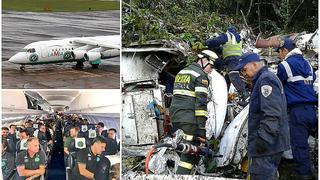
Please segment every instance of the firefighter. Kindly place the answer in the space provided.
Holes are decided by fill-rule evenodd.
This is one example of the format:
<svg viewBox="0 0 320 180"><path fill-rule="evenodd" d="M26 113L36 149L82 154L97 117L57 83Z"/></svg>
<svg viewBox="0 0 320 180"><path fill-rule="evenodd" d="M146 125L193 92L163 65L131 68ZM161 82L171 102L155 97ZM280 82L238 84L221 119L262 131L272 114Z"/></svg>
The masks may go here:
<svg viewBox="0 0 320 180"><path fill-rule="evenodd" d="M278 179L277 175L277 171L283 152L290 148L289 139L289 132L286 99L283 87L278 77L267 69L260 59L259 55L252 53L246 53L241 56L238 66L234 70L240 70L241 74L247 79L252 82L253 86L250 98L248 124L248 156L250 160L249 163L249 180L274 180Z"/></svg>
<svg viewBox="0 0 320 180"><path fill-rule="evenodd" d="M212 71L214 62L218 57L215 53L209 50L203 50L198 56L197 61L193 63L189 66L180 71L175 78L173 96L172 103L170 109L170 116L172 120L173 124L173 130L175 131L179 129L183 130L185 134L184 139L195 145L199 145L199 143L192 141L193 137L199 137L206 138L206 133L205 126L207 118L207 111L208 93L209 81L208 74ZM193 166L198 163L199 159L193 155L182 154L180 158L179 166L176 174L190 174Z"/></svg>
<svg viewBox="0 0 320 180"><path fill-rule="evenodd" d="M290 135L291 145L294 161L296 165L295 173L296 172L299 179L313 179L313 169L309 152L308 138L312 131L317 128L316 105L318 101L317 96L313 88L313 84L315 80L315 74L309 62L305 60L300 50L296 48L294 43L290 38L285 38L281 46L277 48L279 58L283 60L279 65L277 74L283 85L286 96L289 113Z"/></svg>

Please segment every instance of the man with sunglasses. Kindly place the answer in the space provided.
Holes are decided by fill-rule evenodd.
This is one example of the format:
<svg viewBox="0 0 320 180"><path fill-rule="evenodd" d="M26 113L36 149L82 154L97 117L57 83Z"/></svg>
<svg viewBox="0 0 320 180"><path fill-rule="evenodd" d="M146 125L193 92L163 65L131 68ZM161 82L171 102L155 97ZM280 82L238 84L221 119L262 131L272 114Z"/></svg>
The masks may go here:
<svg viewBox="0 0 320 180"><path fill-rule="evenodd" d="M198 56L197 61L193 63L179 72L175 77L174 88L173 94L172 103L170 107L170 116L172 120L173 124L173 130L175 131L179 129L183 130L185 134L184 139L195 145L199 145L199 143L193 141L193 136L197 137L206 138L206 132L205 128L207 117L208 89L209 85L209 81L208 74L212 71L214 62L218 57L215 53L209 50L203 50ZM193 155L182 154L180 158L179 166L176 174L188 174L191 172L193 165L198 163L199 159Z"/></svg>
<svg viewBox="0 0 320 180"><path fill-rule="evenodd" d="M235 70L240 70L240 73L253 84L250 98L248 122L248 156L250 160L249 163L249 175L251 180L258 180L262 179L267 180L273 180L278 179L277 174L277 170L283 152L289 149L289 129L288 124L286 99L281 82L276 75L269 71L260 59L259 55L252 53L245 53L240 58L238 66L236 66Z"/></svg>

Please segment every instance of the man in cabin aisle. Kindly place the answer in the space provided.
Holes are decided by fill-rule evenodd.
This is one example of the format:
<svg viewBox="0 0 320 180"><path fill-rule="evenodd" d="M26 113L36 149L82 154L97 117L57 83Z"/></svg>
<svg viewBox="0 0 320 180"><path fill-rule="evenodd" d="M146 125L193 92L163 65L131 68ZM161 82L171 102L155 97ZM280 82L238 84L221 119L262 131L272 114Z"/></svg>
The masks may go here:
<svg viewBox="0 0 320 180"><path fill-rule="evenodd" d="M192 140L194 136L197 137L206 138L206 131L205 127L207 118L207 114L208 93L209 81L208 74L212 71L215 59L219 58L215 53L209 50L204 50L198 54L198 59L189 66L185 68L178 73L175 78L173 95L172 102L170 108L170 117L173 123L173 130L175 131L179 129L183 130L185 134L185 140L195 145L200 145L199 143ZM190 174L191 171L194 165L198 163L199 159L195 156L186 154L182 154L180 158L179 166L176 174Z"/></svg>
<svg viewBox="0 0 320 180"><path fill-rule="evenodd" d="M285 38L281 46L277 48L279 58L283 60L279 65L277 74L283 85L286 96L289 113L290 133L291 146L294 160L296 167L295 171L299 179L313 179L313 168L309 153L308 137L314 129L317 129L316 105L318 101L317 96L313 88L313 84L315 80L315 74L309 62L305 60L300 50L296 48L294 43L290 38Z"/></svg>
<svg viewBox="0 0 320 180"><path fill-rule="evenodd" d="M223 64L226 66L228 75L230 81L228 84L228 88L231 82L244 100L248 97L248 93L246 93L245 85L242 81L240 77L239 72L234 70L234 68L238 65L239 61L239 58L242 54L242 44L241 37L237 32L235 27L234 26L230 26L227 30L227 32L218 36L214 38L209 39L206 41L206 45L210 48L218 48L222 45Z"/></svg>
<svg viewBox="0 0 320 180"><path fill-rule="evenodd" d="M64 144L64 153L67 155L69 155L70 151L70 147L69 147L71 143L74 139L78 137L79 128L77 127L71 127L70 132L69 130L70 136L65 137Z"/></svg>
<svg viewBox="0 0 320 180"><path fill-rule="evenodd" d="M241 70L241 74L247 79L252 82L253 86L250 98L248 122L248 146L249 168L249 175L250 180L273 180L278 179L277 175L277 171L283 152L290 148L289 141L289 133L286 100L283 87L280 81L276 75L268 70L268 68L264 66L258 54L252 53L246 53L241 56L238 66L234 70Z"/></svg>
<svg viewBox="0 0 320 180"><path fill-rule="evenodd" d="M16 161L17 173L17 177L16 175L17 180L29 180L31 179L36 180L40 180L41 176L44 175L45 171L46 157L44 152L40 150L40 144L38 138L34 137L32 137L27 140L27 150L25 151L21 151L17 156Z"/></svg>

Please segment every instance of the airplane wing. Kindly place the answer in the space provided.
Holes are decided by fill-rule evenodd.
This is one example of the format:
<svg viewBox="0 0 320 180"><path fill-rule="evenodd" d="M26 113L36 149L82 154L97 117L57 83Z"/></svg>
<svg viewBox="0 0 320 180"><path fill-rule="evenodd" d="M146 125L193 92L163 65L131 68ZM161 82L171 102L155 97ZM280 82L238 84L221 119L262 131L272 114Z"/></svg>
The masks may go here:
<svg viewBox="0 0 320 180"><path fill-rule="evenodd" d="M113 44L101 42L96 42L95 40L89 39L76 39L72 41L75 43L77 43L86 45L90 45L100 47L111 49L120 49L120 45L116 44Z"/></svg>

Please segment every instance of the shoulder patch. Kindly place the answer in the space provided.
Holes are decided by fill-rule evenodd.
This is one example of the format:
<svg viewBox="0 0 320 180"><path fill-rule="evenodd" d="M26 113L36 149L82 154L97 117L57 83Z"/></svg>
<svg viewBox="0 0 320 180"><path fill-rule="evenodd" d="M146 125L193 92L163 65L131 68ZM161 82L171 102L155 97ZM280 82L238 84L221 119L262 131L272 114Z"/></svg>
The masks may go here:
<svg viewBox="0 0 320 180"><path fill-rule="evenodd" d="M208 85L208 80L206 80L202 79L201 82L202 84L207 85Z"/></svg>
<svg viewBox="0 0 320 180"><path fill-rule="evenodd" d="M272 92L272 87L269 85L263 85L261 88L261 92L262 94L265 98L269 96Z"/></svg>

